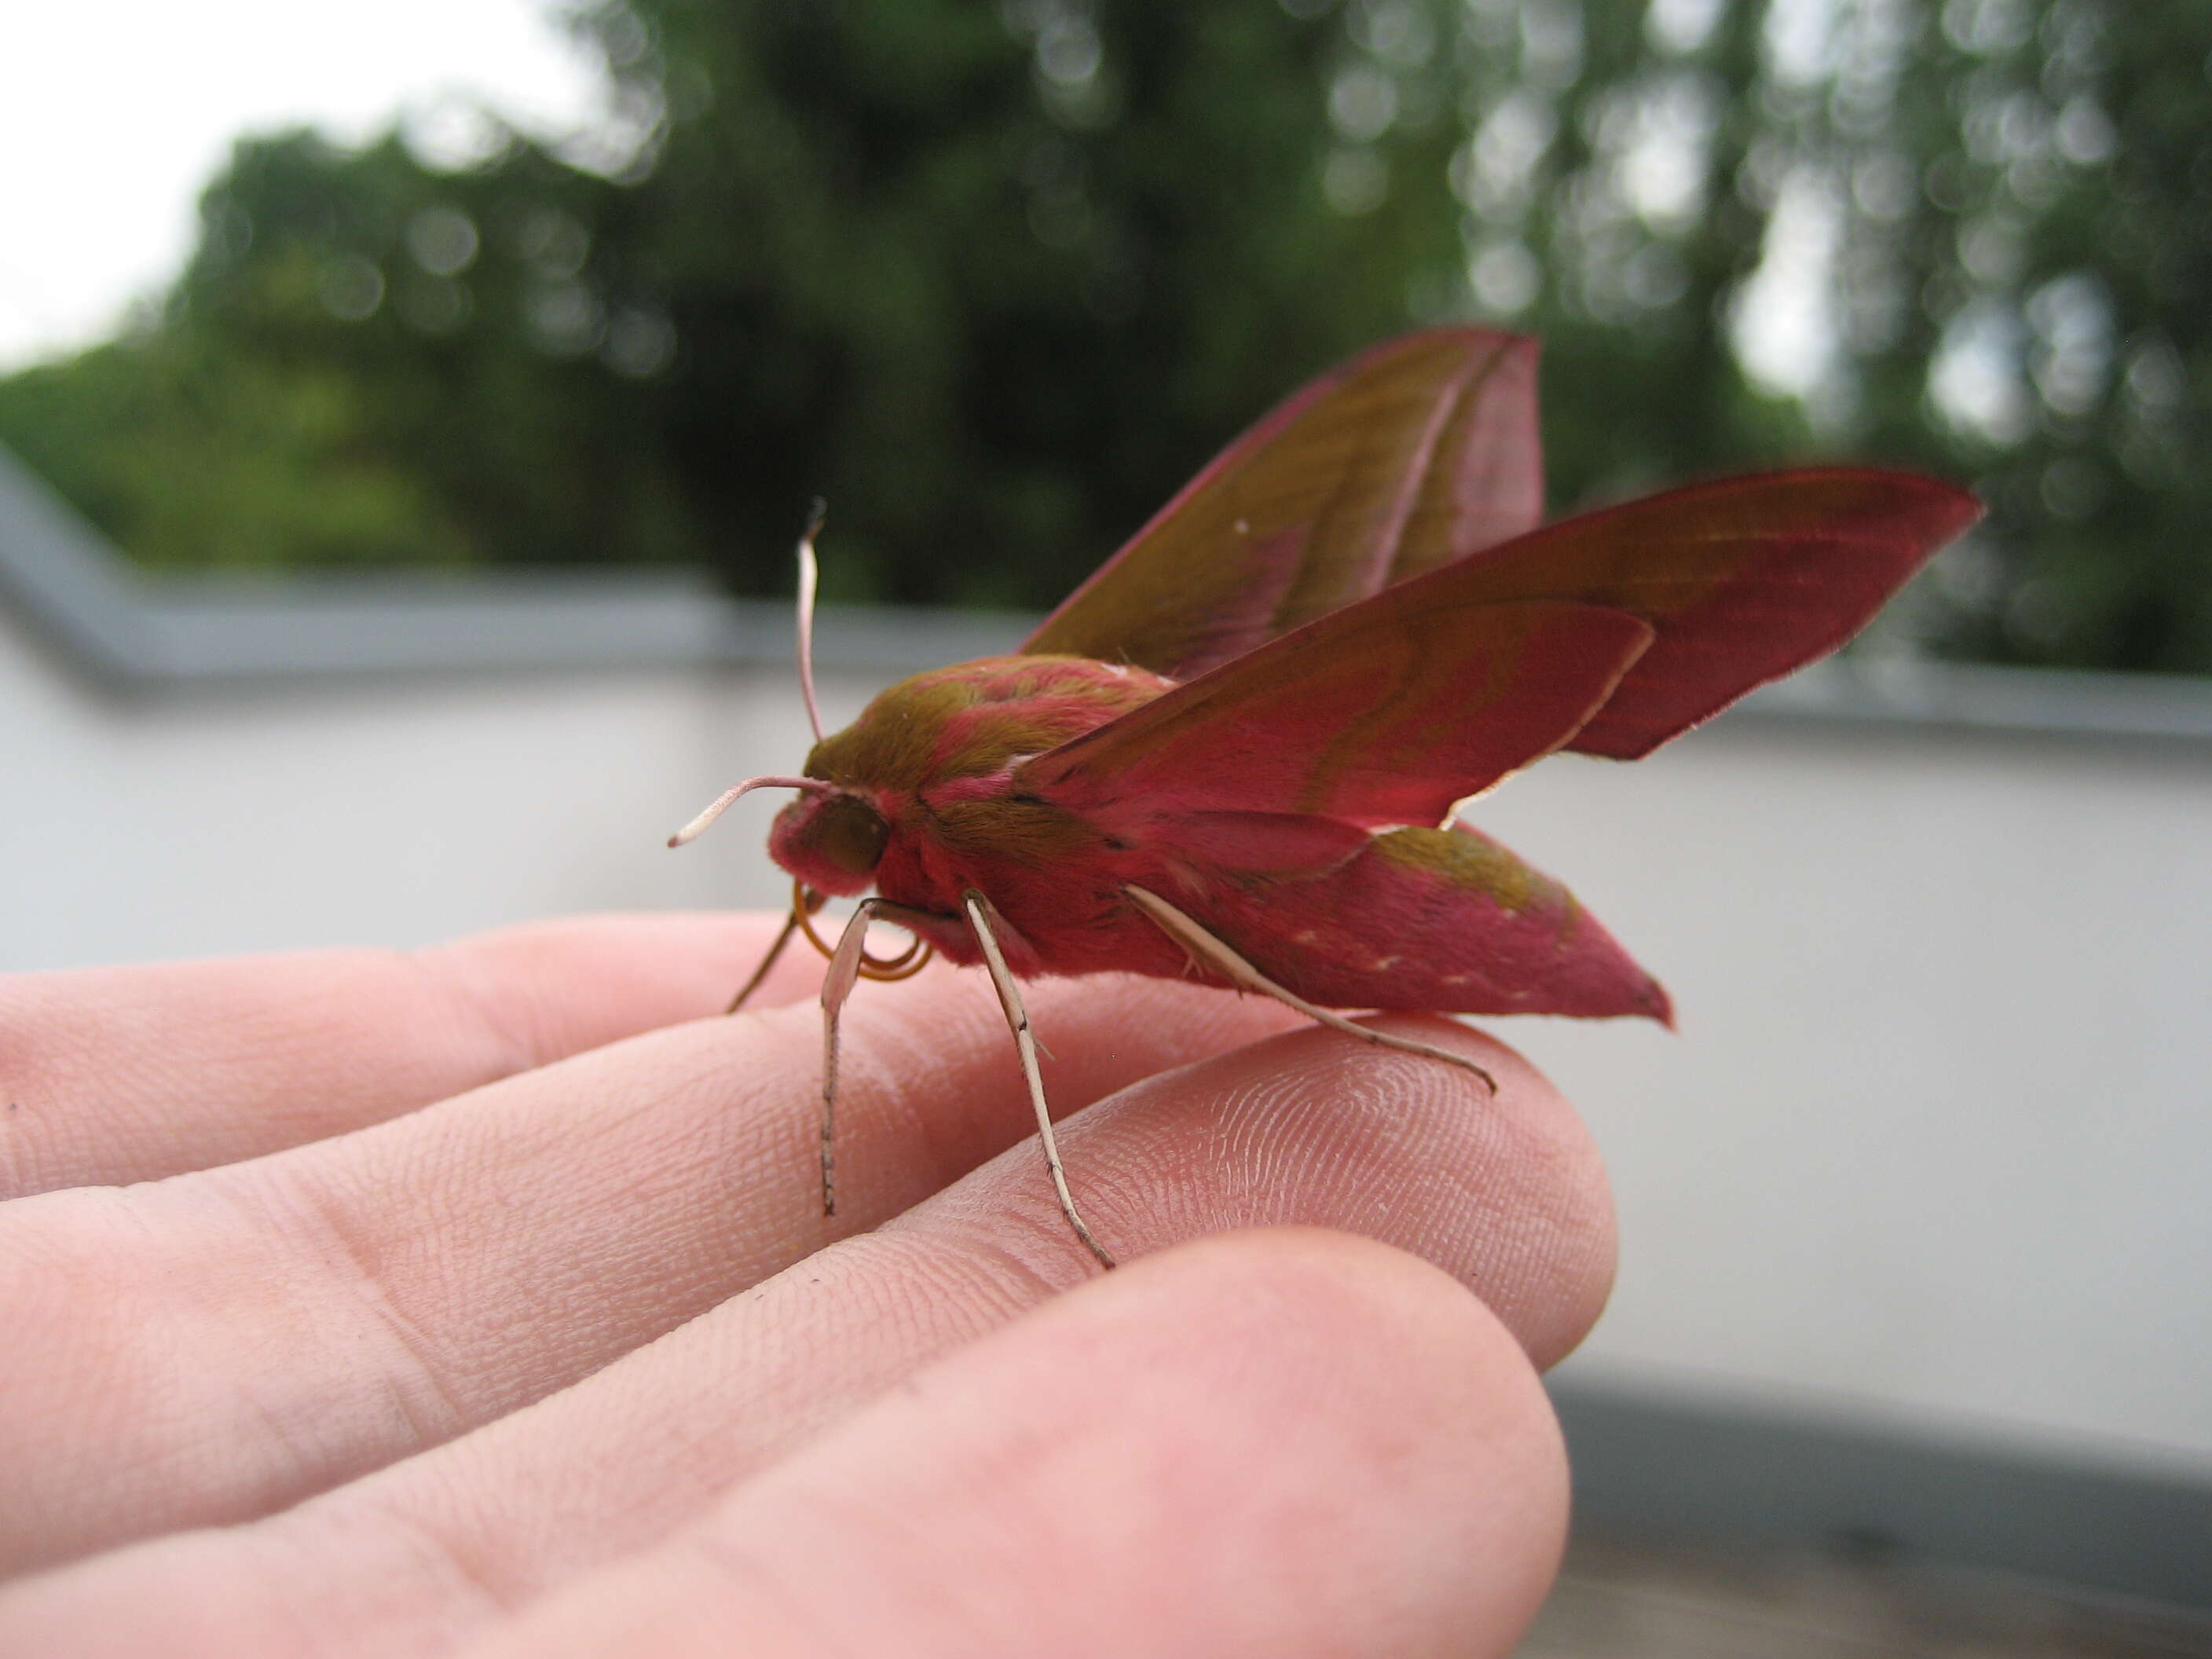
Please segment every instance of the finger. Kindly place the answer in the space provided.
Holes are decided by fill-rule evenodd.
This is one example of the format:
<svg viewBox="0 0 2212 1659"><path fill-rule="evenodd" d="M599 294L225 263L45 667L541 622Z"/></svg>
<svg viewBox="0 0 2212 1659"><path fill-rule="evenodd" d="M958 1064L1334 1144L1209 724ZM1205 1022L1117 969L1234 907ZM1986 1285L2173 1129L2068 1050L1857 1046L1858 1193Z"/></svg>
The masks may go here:
<svg viewBox="0 0 2212 1659"><path fill-rule="evenodd" d="M815 1250L830 1237L875 1225L1019 1139L1030 1121L1026 1095L986 985L948 969L856 1006L845 1202L834 1224L821 1216L815 1161L821 1056L818 1011L802 1006L696 1022L582 1054L360 1133L144 1188L56 1192L0 1207L0 1302L15 1314L15 1352L40 1359L0 1370L0 1455L14 1500L0 1508L0 1561L21 1568L179 1527L250 1519L452 1437L573 1382ZM1058 1099L1071 1109L1140 1077L1279 1027L1281 1010L1164 981L1119 979L1060 986L1042 1000L1067 1055L1052 1072Z"/></svg>
<svg viewBox="0 0 2212 1659"><path fill-rule="evenodd" d="M726 1653L732 1631L763 1659L881 1652L926 1656L1328 1656L1356 1651L1505 1655L1539 1607L1562 1549L1567 1501L1564 1452L1536 1376L1510 1337L1455 1285L1412 1259L1334 1234L1227 1237L1171 1253L1085 1289L943 1363L753 1482L660 1547L555 1595L471 1651L478 1658Z"/></svg>
<svg viewBox="0 0 2212 1659"><path fill-rule="evenodd" d="M333 951L0 977L0 1074L8 1093L0 1120L0 1198L84 1184L145 1180L228 1163L349 1130L637 1032L720 1012L772 939L779 919L755 915L670 914L585 917L509 929L421 951ZM754 1000L761 1007L811 994L820 972L811 954L788 953Z"/></svg>
<svg viewBox="0 0 2212 1659"><path fill-rule="evenodd" d="M169 1651L224 1653L268 1631L293 1631L335 1607L339 1628L317 1650L330 1654L417 1650L623 1553L646 1547L744 1480L934 1358L1003 1324L1094 1271L1060 1218L1031 1139L884 1230L826 1251L532 1409L254 1527L161 1541L80 1570L73 1594L96 1622L196 1605L212 1632L204 1645ZM1495 1103L1466 1072L1310 1030L1280 1036L1137 1085L1065 1126L1068 1157L1109 1239L1128 1255L1248 1222L1298 1221L1363 1231L1419 1252L1480 1291L1534 1359L1547 1364L1571 1348L1601 1307L1612 1273L1611 1209L1589 1139L1559 1096L1510 1050L1438 1023L1423 1035L1464 1043L1501 1081Z"/></svg>

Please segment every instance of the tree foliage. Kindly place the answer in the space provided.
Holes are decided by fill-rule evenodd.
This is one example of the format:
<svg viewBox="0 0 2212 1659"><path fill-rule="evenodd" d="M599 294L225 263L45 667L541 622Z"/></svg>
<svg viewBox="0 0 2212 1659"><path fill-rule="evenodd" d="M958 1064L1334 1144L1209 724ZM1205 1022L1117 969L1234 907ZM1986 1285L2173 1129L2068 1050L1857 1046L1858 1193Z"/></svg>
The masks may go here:
<svg viewBox="0 0 2212 1659"><path fill-rule="evenodd" d="M0 434L147 562L169 567L696 562L749 592L777 591L809 496L830 498L829 588L842 597L1045 605L1064 592L1224 440L1310 370L1394 328L1454 316L1486 317L1543 335L1553 495L1559 505L1823 452L1914 463L1978 482L1995 514L1888 623L1893 641L1983 657L2147 669L2212 670L2205 387L2212 384L2212 11L2102 0L604 0L575 24L605 58L616 112L591 155L508 137L466 167L428 166L398 137L348 153L303 132L245 139L204 199L200 246L160 311L119 340L0 381Z"/></svg>

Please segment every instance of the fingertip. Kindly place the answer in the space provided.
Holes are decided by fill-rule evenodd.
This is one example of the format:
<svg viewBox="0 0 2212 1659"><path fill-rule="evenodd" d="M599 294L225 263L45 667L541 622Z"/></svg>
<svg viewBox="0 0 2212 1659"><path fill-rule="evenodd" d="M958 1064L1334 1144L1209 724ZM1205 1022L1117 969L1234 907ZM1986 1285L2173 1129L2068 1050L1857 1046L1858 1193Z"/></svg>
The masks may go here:
<svg viewBox="0 0 2212 1659"><path fill-rule="evenodd" d="M1272 1331L1294 1348L1326 1351L1328 1364L1358 1372L1360 1388L1396 1398L1402 1424L1492 1435L1533 1455L1529 1472L1538 1486L1554 1473L1565 1480L1565 1448L1539 1376L1517 1338L1489 1306L1455 1275L1413 1251L1356 1232L1310 1224L1251 1227L1198 1237L1135 1261L1123 1272L1092 1281L1075 1294L1097 1301L1109 1297L1174 1303L1186 1320L1220 1335L1238 1334L1258 1365L1287 1363L1271 1349Z"/></svg>
<svg viewBox="0 0 2212 1659"><path fill-rule="evenodd" d="M1442 1015L1395 1013L1366 1017L1361 1023L1408 1035L1466 1055L1486 1077L1383 1050L1352 1051L1343 1063L1351 1068L1334 1091L1340 1102L1357 1097L1364 1074L1368 1095L1418 1125L1410 1153L1418 1158L1421 1138L1437 1143L1430 1161L1446 1173L1437 1184L1449 1191L1451 1172L1463 1172L1476 1187L1481 1227L1492 1247L1468 1279L1512 1325L1540 1371L1559 1363L1585 1339L1609 1301L1618 1264L1617 1215L1601 1154L1585 1122L1551 1079L1517 1050L1484 1030ZM1418 1205L1419 1188L1407 1189L1407 1203Z"/></svg>
<svg viewBox="0 0 2212 1659"><path fill-rule="evenodd" d="M1586 1129L1549 1080L1515 1052L1478 1030L1426 1016L1389 1015L1380 1025L1465 1053L1497 1077L1497 1096L1470 1070L1427 1055L1369 1045L1345 1034L1306 1025L1135 1083L1080 1114L1061 1128L1061 1152L1076 1203L1104 1245L1125 1263L1206 1234L1252 1226L1309 1224L1358 1233L1421 1255L1479 1294L1518 1336L1528 1358L1540 1368L1558 1362L1585 1336L1608 1298L1615 1261L1614 1213L1601 1159ZM1019 1260L1046 1282L1066 1285L1095 1271L1060 1214L1031 1140L893 1224Z"/></svg>
<svg viewBox="0 0 2212 1659"><path fill-rule="evenodd" d="M1538 1607L1559 1560L1567 1511L1565 1458L1543 1390L1511 1336L1463 1289L1426 1264L1371 1242L1315 1230L1273 1230L1199 1240L1091 1283L942 1361L774 1468L659 1550L556 1594L490 1645L499 1654L704 1653L743 1628L754 1652L779 1658L877 1650L984 1659L1051 1650L1064 1656L1267 1654L1283 1659L1359 1650L1506 1654Z"/></svg>

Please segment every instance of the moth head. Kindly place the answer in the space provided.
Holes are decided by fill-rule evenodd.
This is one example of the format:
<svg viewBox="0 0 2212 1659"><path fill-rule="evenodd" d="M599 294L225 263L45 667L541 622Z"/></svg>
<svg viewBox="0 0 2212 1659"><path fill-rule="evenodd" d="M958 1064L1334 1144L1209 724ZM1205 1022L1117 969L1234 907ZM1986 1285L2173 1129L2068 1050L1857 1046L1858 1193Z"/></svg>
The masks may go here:
<svg viewBox="0 0 2212 1659"><path fill-rule="evenodd" d="M684 845L702 834L730 805L757 787L790 787L802 793L778 813L771 830L769 851L778 864L817 893L845 896L859 895L867 888L890 839L890 824L865 795L818 777L763 775L736 783L668 840L672 848Z"/></svg>
<svg viewBox="0 0 2212 1659"><path fill-rule="evenodd" d="M782 868L817 891L837 896L856 896L869 888L890 835L890 823L866 798L846 790L831 787L805 792L782 808L773 823L769 842L769 854Z"/></svg>
<svg viewBox="0 0 2212 1659"><path fill-rule="evenodd" d="M770 831L769 851L775 861L802 884L793 919L801 924L821 895L854 896L866 890L890 840L890 824L870 799L830 778L846 775L820 763L824 738L811 672L811 621L817 573L812 542L822 524L824 505L817 500L799 545L798 663L801 689L817 746L803 776L762 775L735 784L668 840L672 848L695 839L732 804L757 787L795 787L800 795L780 811ZM817 896L811 902L803 896L807 889Z"/></svg>

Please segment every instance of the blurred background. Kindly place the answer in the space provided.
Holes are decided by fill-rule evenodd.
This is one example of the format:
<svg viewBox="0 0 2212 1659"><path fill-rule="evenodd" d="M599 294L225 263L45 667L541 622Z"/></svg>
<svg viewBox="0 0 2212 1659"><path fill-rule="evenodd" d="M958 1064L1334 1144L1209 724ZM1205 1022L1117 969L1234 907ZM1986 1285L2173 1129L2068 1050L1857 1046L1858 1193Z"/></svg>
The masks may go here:
<svg viewBox="0 0 2212 1659"><path fill-rule="evenodd" d="M2154 672L2212 672L2212 497L2202 394L2212 345L2212 19L2201 6L2085 0L629 0L529 19L524 0L486 0L312 35L229 0L284 53L236 92L283 110L302 71L336 102L372 103L350 59L368 45L413 101L386 116L245 131L201 179L189 248L121 317L87 315L69 251L127 203L68 167L81 132L102 128L123 172L164 134L101 93L102 60L139 54L129 32L83 40L48 70L61 113L16 107L18 166L47 173L44 213L13 216L0 276L0 438L149 569L690 565L748 594L787 592L789 543L811 492L836 505L833 599L1037 607L1054 602L1210 453L1298 380L1393 329L1472 314L1542 335L1553 495L1561 508L1697 474L1830 452L1911 462L1975 482L1995 513L1884 630L1948 657ZM255 60L213 8L175 31L194 64L140 64L173 88L204 58Z"/></svg>
<svg viewBox="0 0 2212 1659"><path fill-rule="evenodd" d="M1309 374L1391 331L1468 318L1540 334L1553 510L1820 455L1899 462L1972 483L1992 509L1836 666L1801 678L1633 769L1559 761L1484 804L1481 821L1573 885L1674 989L1685 1036L1516 1022L1507 1028L1586 1105L1620 1186L1626 1257L1614 1312L1559 1378L1586 1540L1531 1653L2202 1652L2212 1595L2212 9L2189 0L653 0L565 9L520 0L393 0L369 20L252 0L32 15L0 145L0 968L323 944L402 945L578 908L779 902L750 807L679 859L657 841L733 776L790 768L805 747L788 660L790 545L811 495L830 498L821 655L832 720L896 675L1009 646L1224 441Z"/></svg>

